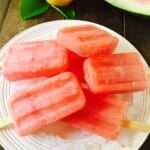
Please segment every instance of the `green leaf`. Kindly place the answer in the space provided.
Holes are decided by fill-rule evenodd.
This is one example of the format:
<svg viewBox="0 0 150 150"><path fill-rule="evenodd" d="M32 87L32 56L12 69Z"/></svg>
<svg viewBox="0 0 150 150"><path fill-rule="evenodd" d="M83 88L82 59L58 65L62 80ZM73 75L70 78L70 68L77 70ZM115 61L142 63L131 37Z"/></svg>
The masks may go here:
<svg viewBox="0 0 150 150"><path fill-rule="evenodd" d="M65 19L76 19L76 14L74 9L69 6L61 7L57 7L53 5L50 6L53 8L57 11L62 15L63 15Z"/></svg>
<svg viewBox="0 0 150 150"><path fill-rule="evenodd" d="M22 2L20 8L21 17L24 19L29 19L38 15L45 13L48 9L50 5L49 4L44 1L46 0L22 0Z"/></svg>

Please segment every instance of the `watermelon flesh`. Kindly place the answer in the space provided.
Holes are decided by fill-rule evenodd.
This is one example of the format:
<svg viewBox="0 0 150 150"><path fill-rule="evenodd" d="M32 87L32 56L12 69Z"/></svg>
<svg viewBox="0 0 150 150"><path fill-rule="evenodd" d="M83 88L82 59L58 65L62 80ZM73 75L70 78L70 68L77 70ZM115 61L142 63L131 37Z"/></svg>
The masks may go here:
<svg viewBox="0 0 150 150"><path fill-rule="evenodd" d="M44 80L44 81L33 86L23 90L16 93L10 98L9 102L9 106L12 118L13 118L15 126L17 130L20 135L27 135L38 131L53 122L61 119L66 116L75 112L82 108L85 104L85 99L84 95L76 78L72 73L68 72L63 73L55 76Z"/></svg>
<svg viewBox="0 0 150 150"><path fill-rule="evenodd" d="M83 67L83 63L85 59L85 58L79 56L75 53L71 51L68 51L68 57L69 63L69 67L68 71L69 71L75 74L79 81L81 82L85 82L84 77Z"/></svg>
<svg viewBox="0 0 150 150"><path fill-rule="evenodd" d="M104 0L107 2L113 6L114 6L121 9L125 10L129 12L137 14L142 15L149 17L150 17L150 0Z"/></svg>
<svg viewBox="0 0 150 150"><path fill-rule="evenodd" d="M26 79L39 77L44 76L51 76L64 71L69 68L68 67L68 61L67 50L61 46L55 41L57 40L51 40L47 41L39 41L31 42L16 44L10 47L5 57L2 69L2 73L5 78L10 81L13 81Z"/></svg>
<svg viewBox="0 0 150 150"><path fill-rule="evenodd" d="M142 64L140 57L137 53L133 52L131 53L123 53L104 55L100 55L87 58L84 63L84 74L86 82L87 82L90 89L93 93L103 93L108 94L117 93L134 92L138 91L143 90L148 87L148 80L146 75L145 70Z"/></svg>
<svg viewBox="0 0 150 150"><path fill-rule="evenodd" d="M86 98L86 104L84 108L75 113L64 118L63 121L74 126L79 128L84 129L91 132L104 137L108 139L115 140L119 136L122 126L122 124L125 112L126 112L127 105L127 101L124 101L119 99L114 96L102 95L95 95L88 90L84 90L84 91Z"/></svg>
<svg viewBox="0 0 150 150"><path fill-rule="evenodd" d="M57 34L57 40L59 44L72 51L82 57L86 57L98 54L99 53L112 53L115 49L118 43L118 38L114 37L114 36L107 32L102 29L96 27L96 26L87 24L89 25L82 25L69 27L65 27L60 29Z"/></svg>
<svg viewBox="0 0 150 150"><path fill-rule="evenodd" d="M146 4L150 4L150 1L148 0L135 0L140 3L142 4L140 5L144 4L142 5Z"/></svg>

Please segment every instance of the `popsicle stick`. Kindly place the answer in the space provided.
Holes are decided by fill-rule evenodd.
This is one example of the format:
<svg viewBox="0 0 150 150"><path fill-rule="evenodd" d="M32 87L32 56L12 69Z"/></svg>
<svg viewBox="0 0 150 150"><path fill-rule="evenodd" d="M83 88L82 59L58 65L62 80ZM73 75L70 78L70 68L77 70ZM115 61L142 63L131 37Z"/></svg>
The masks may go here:
<svg viewBox="0 0 150 150"><path fill-rule="evenodd" d="M143 122L138 122L130 120L125 119L123 122L123 127L126 128L131 129L137 131L149 132L150 130L150 125L149 124L141 123Z"/></svg>
<svg viewBox="0 0 150 150"><path fill-rule="evenodd" d="M150 75L150 68L146 69L146 74L149 75Z"/></svg>
<svg viewBox="0 0 150 150"><path fill-rule="evenodd" d="M1 118L0 119L0 129L2 129L12 124L13 123L12 118L8 116L9 117Z"/></svg>
<svg viewBox="0 0 150 150"><path fill-rule="evenodd" d="M3 64L3 62L0 62L0 68L2 68Z"/></svg>
<svg viewBox="0 0 150 150"><path fill-rule="evenodd" d="M121 125L125 128L126 128L136 131L149 132L150 130L150 125L149 124L141 123L143 122L138 122L130 120L125 119L124 121L123 119L123 124ZM0 121L0 130L7 127L8 126L12 124L13 124L12 118L8 116L9 117L1 118Z"/></svg>

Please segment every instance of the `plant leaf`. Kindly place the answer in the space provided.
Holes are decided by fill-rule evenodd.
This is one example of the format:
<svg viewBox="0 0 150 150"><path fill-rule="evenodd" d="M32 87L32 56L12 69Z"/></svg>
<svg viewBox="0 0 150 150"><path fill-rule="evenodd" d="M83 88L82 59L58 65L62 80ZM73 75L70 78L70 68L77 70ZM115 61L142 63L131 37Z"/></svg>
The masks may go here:
<svg viewBox="0 0 150 150"><path fill-rule="evenodd" d="M63 15L65 19L76 19L76 14L74 9L69 6L62 7L58 7L53 5L50 6L55 9L57 11L62 15Z"/></svg>
<svg viewBox="0 0 150 150"><path fill-rule="evenodd" d="M24 19L29 19L35 16L45 13L48 9L50 5L49 4L44 1L46 0L22 0L22 2L20 8L21 17Z"/></svg>

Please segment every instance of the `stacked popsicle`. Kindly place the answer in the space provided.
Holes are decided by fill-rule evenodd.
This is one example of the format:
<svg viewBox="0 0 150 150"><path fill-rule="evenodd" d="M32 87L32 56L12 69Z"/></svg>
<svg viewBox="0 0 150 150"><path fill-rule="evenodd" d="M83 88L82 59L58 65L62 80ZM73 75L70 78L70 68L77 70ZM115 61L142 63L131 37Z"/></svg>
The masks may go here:
<svg viewBox="0 0 150 150"><path fill-rule="evenodd" d="M68 62L67 49L59 45L56 40L49 40L47 41L40 41L21 43L12 45L7 52L4 60L2 69L2 73L7 80L10 81L14 81L26 79L39 77L44 76L51 76L62 72L68 69Z"/></svg>
<svg viewBox="0 0 150 150"><path fill-rule="evenodd" d="M63 28L58 31L57 36L57 41L63 46L74 52L80 56L82 57L86 57L94 55L101 53L112 53L116 47L118 43L118 38L117 38L104 30L92 25L83 25L79 26L75 26Z"/></svg>
<svg viewBox="0 0 150 150"><path fill-rule="evenodd" d="M116 139L119 135L120 131L122 127L123 120L126 110L128 102L111 95L102 95L98 94L96 95L90 92L89 90L85 89L84 88L84 93L86 97L86 104L84 108L73 114L67 117L62 121L64 121L77 127L82 128L107 138L110 139Z"/></svg>
<svg viewBox="0 0 150 150"><path fill-rule="evenodd" d="M85 99L84 95L76 78L73 74L69 72L64 72L66 73L63 73L47 79L40 83L36 84L36 86L31 87L25 90L19 92L12 96L9 102L10 104L10 110L14 120L15 125L17 130L20 135L26 135L37 131L53 122L58 120L76 111L77 111L83 107L85 103ZM65 92L68 91L70 92Z"/></svg>
<svg viewBox="0 0 150 150"><path fill-rule="evenodd" d="M104 93L108 94L115 93L119 93L132 92L139 91L144 89L148 86L148 82L147 78L146 73L140 59L139 55L136 53L120 53L116 54L101 55L90 57L85 60L84 65L85 79L89 86L90 90L94 93Z"/></svg>
<svg viewBox="0 0 150 150"><path fill-rule="evenodd" d="M144 68L139 55L135 52L129 53L121 53L115 54L113 52L117 46L119 39L104 30L93 25L79 25L81 26L64 27L58 31L56 40L41 41L22 43L13 45L8 51L5 57L2 69L3 76L9 81L15 81L44 76L48 77L45 80L29 88L14 94L10 99L9 106L12 118L17 130L20 135L26 135L38 131L47 126L51 123L58 120L63 119L63 121L81 128L86 129L109 139L116 139L120 132L127 106L127 102L119 99L113 94L140 91L148 87L148 80L146 76ZM86 85L86 89L80 85Z"/></svg>

